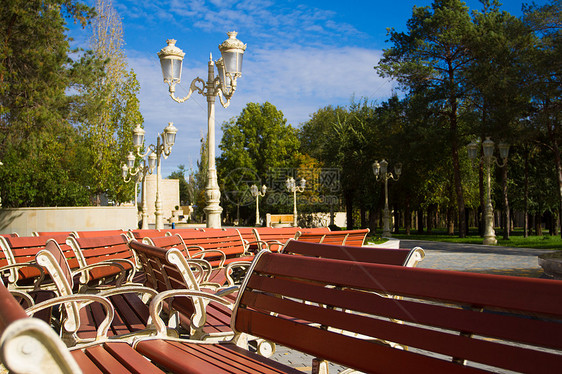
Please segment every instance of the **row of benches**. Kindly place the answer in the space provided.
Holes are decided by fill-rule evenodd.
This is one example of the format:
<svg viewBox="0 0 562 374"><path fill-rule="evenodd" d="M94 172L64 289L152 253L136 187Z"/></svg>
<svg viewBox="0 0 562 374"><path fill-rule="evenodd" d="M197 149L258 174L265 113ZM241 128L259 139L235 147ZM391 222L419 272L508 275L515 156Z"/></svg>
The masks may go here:
<svg viewBox="0 0 562 374"><path fill-rule="evenodd" d="M206 250L204 257L216 267L222 267L237 258L265 248L275 251L279 250L288 239L296 237L300 240L322 242L330 235L331 239L325 241L333 244L362 245L369 230L333 231L326 229L305 229L295 228L277 229L265 228L261 229L245 228L224 230L216 229L196 230L192 229L160 230L136 230L126 233L120 230L104 231L80 232L69 235L63 232L47 233L32 237L0 237L0 267L9 272L8 287L13 289L19 281L18 287L24 286L28 289L38 286L30 282L44 277L40 268L21 264L26 264L33 260L36 253L45 246L47 239L53 239L59 244L66 256L71 269L83 268L101 261L120 261L112 268L104 267L82 272L79 284L83 287L90 287L100 280L128 272L128 283L134 278L135 260L134 255L128 249L127 242L129 238L143 239L147 237L161 237L165 235L178 235L191 252L187 254Z"/></svg>
<svg viewBox="0 0 562 374"><path fill-rule="evenodd" d="M35 369L39 372L59 370L69 372L135 372L139 373L178 372L299 372L241 348L245 338L253 337L301 351L315 357L314 367L322 369L328 360L360 371L387 373L413 371L425 373L487 372L510 371L530 373L556 372L562 363L562 281L410 268L402 265L413 265L422 258L421 251L387 250L364 247L336 246L290 240L278 254L263 250L256 255L235 300L192 289L185 282L191 271L185 256L179 249L164 249L137 241L130 241L146 271L147 281L159 291L149 306L156 332L151 336L137 336L131 340L121 341L101 337L88 345L66 348L50 327L27 315L7 289L0 285L0 351L3 363L15 373ZM198 304L198 298L205 298L216 304L233 306L228 322L232 331L230 340L213 339L197 340L171 336L167 325L160 320L160 310L167 307L204 309L205 303Z"/></svg>

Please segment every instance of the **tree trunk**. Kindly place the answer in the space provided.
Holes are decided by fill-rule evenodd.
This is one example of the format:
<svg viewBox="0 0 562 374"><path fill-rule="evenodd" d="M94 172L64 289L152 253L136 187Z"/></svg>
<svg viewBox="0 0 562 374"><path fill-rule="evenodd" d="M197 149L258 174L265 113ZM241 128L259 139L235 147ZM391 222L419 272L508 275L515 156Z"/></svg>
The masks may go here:
<svg viewBox="0 0 562 374"><path fill-rule="evenodd" d="M346 190L344 193L344 197L346 208L346 212L347 228L348 230L352 230L354 226L353 213L353 191Z"/></svg>
<svg viewBox="0 0 562 374"><path fill-rule="evenodd" d="M447 211L447 223L448 235L454 235L455 219L455 214L454 209L453 207L449 207Z"/></svg>
<svg viewBox="0 0 562 374"><path fill-rule="evenodd" d="M419 208L417 211L418 219L418 226L417 230L419 234L423 234L424 226L424 220L423 209Z"/></svg>
<svg viewBox="0 0 562 374"><path fill-rule="evenodd" d="M390 229L396 234L400 233L399 232L400 223L401 219L400 211L399 210L395 208L394 211L394 230Z"/></svg>
<svg viewBox="0 0 562 374"><path fill-rule="evenodd" d="M410 203L410 198L408 195L406 199L405 212L405 231L406 235L410 235L411 233L411 220L412 222Z"/></svg>
<svg viewBox="0 0 562 374"><path fill-rule="evenodd" d="M368 227L367 224L367 213L366 209L362 206L360 209L361 227L361 228L365 228Z"/></svg>
<svg viewBox="0 0 562 374"><path fill-rule="evenodd" d="M432 234L434 225L434 221L433 216L434 218L434 211L435 207L432 203L431 205L429 205L427 212L427 232L428 234Z"/></svg>
<svg viewBox="0 0 562 374"><path fill-rule="evenodd" d="M537 236L541 236L543 235L542 230L542 214L540 213L535 213L535 231Z"/></svg>
<svg viewBox="0 0 562 374"><path fill-rule="evenodd" d="M529 234L529 210L528 212L529 206L529 183L528 179L529 171L529 151L528 147L525 147L524 158L525 156L524 165L524 237L527 238Z"/></svg>

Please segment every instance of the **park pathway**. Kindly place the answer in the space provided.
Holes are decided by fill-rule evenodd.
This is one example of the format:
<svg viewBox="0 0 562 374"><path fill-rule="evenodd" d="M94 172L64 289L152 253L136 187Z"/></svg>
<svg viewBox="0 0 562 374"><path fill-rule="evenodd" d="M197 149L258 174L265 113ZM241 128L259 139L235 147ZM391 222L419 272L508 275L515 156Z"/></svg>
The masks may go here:
<svg viewBox="0 0 562 374"><path fill-rule="evenodd" d="M522 248L516 248L484 245L464 244L400 239L400 248L412 248L418 246L424 249L426 257L418 266L422 268L428 268L497 274L533 277L544 277L542 269L538 264L538 255L553 251L549 250Z"/></svg>

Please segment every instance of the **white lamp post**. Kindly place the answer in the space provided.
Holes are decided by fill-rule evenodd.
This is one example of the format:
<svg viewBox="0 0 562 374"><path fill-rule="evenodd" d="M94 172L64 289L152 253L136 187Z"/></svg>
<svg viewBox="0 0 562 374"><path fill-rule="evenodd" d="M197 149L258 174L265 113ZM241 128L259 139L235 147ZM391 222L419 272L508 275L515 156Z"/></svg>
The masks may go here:
<svg viewBox="0 0 562 374"><path fill-rule="evenodd" d="M494 216L493 207L491 199L491 166L494 161L499 167L505 167L509 153L509 144L502 142L498 145L500 156L502 162L501 164L494 155L494 142L488 137L485 138L487 139L482 142L483 158L487 168L487 200L484 215L485 219L484 228L484 237L483 244L492 245L498 244L497 243L494 227ZM479 145L474 141L467 145L468 156L473 162L477 157Z"/></svg>
<svg viewBox="0 0 562 374"><path fill-rule="evenodd" d="M260 226L259 202L259 197L264 197L268 188L264 185L262 185L261 192L258 188L254 183L250 188L251 193L256 199L256 219L255 226Z"/></svg>
<svg viewBox="0 0 562 374"><path fill-rule="evenodd" d="M135 168L134 166L136 158L131 151L129 153L126 164L122 164L122 172L123 180L127 183L131 180L130 176L138 176L135 185L135 207L136 203L137 189L136 184L140 180L142 187L142 220L141 229L148 229L148 213L147 206L146 183L146 174L148 173L152 174L153 170L148 167L145 157L142 160L142 164L140 164Z"/></svg>
<svg viewBox="0 0 562 374"><path fill-rule="evenodd" d="M163 229L162 205L160 193L161 167L161 157L167 158L170 154L175 141L177 130L173 125L174 124L170 122L166 128L157 137L157 145L149 144L148 150L145 154L141 154L140 149L144 142L144 138L145 130L140 127L139 123L133 132L133 144L136 150L136 153L142 158L148 155L148 167L151 172L155 167L157 171L156 186L155 215L155 223L156 229Z"/></svg>
<svg viewBox="0 0 562 374"><path fill-rule="evenodd" d="M390 214L388 200L388 180L391 179L398 181L400 177L402 170L402 163L397 163L394 168L394 175L390 172L388 172L388 163L384 158L381 162L375 161L372 166L374 174L377 180L377 181L382 179L384 183L385 203L383 211L383 230L382 237L391 237L390 220Z"/></svg>
<svg viewBox="0 0 562 374"><path fill-rule="evenodd" d="M288 191L293 193L294 194L293 203L294 201L293 218L293 226L296 227L297 225L297 204L296 193L298 192L302 193L305 189L306 181L303 177L300 181L300 186L297 186L294 178L292 177L291 177L286 180L286 186Z"/></svg>
<svg viewBox="0 0 562 374"><path fill-rule="evenodd" d="M241 76L242 60L246 45L236 38L237 32L228 32L229 38L222 43L219 47L222 57L213 63L212 54L208 63L208 76L206 82L198 77L191 82L188 94L183 98L175 98L175 85L181 82L182 58L186 55L182 50L175 46L176 41L172 39L166 41L168 45L157 53L160 59L164 82L168 84L171 98L176 102L181 103L189 99L194 91L207 97L208 107L208 177L206 191L207 205L204 209L207 217L207 228L221 228L220 190L218 184L215 163L215 100L218 96L223 107L227 108L236 89L236 80ZM218 74L216 77L214 66L216 62Z"/></svg>

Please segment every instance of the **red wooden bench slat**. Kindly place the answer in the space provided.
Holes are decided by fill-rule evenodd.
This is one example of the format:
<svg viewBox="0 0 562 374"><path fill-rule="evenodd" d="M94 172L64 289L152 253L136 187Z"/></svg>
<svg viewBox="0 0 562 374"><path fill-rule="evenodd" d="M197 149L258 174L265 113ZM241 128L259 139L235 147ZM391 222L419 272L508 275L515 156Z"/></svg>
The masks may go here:
<svg viewBox="0 0 562 374"><path fill-rule="evenodd" d="M6 329L10 323L20 319L28 317L21 305L17 302L9 291L5 288L3 284L0 284L0 305L2 306L2 310L0 314L0 333Z"/></svg>
<svg viewBox="0 0 562 374"><path fill-rule="evenodd" d="M122 343L105 343L104 348L128 368L133 373L157 374L161 373L165 373L152 364L144 357L134 350L130 345Z"/></svg>
<svg viewBox="0 0 562 374"><path fill-rule="evenodd" d="M96 237L113 236L117 236L122 234L126 234L126 231L122 230L95 230L93 231L78 231L73 233L76 237L81 238L91 238Z"/></svg>
<svg viewBox="0 0 562 374"><path fill-rule="evenodd" d="M219 373L237 373L240 369L244 373L259 373L270 374L289 373L296 374L301 372L265 359L230 344L200 345L159 340L151 341L140 341L135 349L150 359L162 365L172 372ZM230 367L235 364L234 368Z"/></svg>
<svg viewBox="0 0 562 374"><path fill-rule="evenodd" d="M81 238L71 238L76 242L83 257L87 265L95 264L104 261L108 261L120 259L128 260L134 263L135 261L134 255L128 245L128 239L123 233L119 235L101 236ZM120 273L120 268L107 266L90 270L90 275L93 280L97 280ZM116 262L123 267L127 270L131 270L132 266L124 262Z"/></svg>

